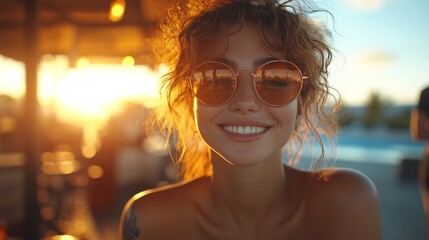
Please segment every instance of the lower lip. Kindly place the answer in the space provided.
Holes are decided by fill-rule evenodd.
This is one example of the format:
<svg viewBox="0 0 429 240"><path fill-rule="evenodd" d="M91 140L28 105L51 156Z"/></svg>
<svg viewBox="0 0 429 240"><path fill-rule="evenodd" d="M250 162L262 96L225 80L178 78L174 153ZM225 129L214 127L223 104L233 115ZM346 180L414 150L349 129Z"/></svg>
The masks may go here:
<svg viewBox="0 0 429 240"><path fill-rule="evenodd" d="M223 131L227 136L229 138L232 140L240 142L248 142L255 141L261 138L268 130L269 129L267 129L260 133L254 134L242 134L234 133L227 131L222 128Z"/></svg>

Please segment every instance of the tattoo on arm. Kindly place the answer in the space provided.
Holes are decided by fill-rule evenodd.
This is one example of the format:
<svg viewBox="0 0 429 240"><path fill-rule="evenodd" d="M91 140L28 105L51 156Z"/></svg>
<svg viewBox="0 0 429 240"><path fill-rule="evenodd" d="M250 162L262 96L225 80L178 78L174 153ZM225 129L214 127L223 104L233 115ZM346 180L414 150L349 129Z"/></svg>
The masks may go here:
<svg viewBox="0 0 429 240"><path fill-rule="evenodd" d="M127 211L124 219L123 228L123 234L122 238L125 240L137 240L138 237L140 232L139 228L137 226L137 217L135 213L135 209L134 206L131 206Z"/></svg>

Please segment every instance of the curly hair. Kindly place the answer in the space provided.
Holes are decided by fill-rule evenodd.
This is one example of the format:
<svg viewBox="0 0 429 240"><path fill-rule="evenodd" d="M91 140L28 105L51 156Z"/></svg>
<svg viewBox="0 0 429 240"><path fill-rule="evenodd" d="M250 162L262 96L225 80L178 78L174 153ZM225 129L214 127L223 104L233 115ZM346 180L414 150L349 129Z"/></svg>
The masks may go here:
<svg viewBox="0 0 429 240"><path fill-rule="evenodd" d="M154 49L158 64L163 64L167 66L169 71L163 78L162 86L160 92L164 99L163 104L159 109L158 115L164 133L169 137L175 136L178 153L175 160L181 165L184 179L188 179L211 174L211 156L209 147L205 145L198 134L193 116L193 96L187 80L191 70L191 51L193 44L197 44L213 36L224 26L249 23L259 28L266 46L275 51L282 52L286 59L295 63L308 78L303 84L302 90L298 98L303 110L297 121L297 127L287 145L286 149L292 162L296 162L302 150L302 142L310 135L317 141L322 150L319 158L316 163L316 168L320 167L324 157L324 146L321 135L327 135L329 139L333 139L337 131L337 114L332 110L340 106L339 102L331 92L332 88L328 84L328 67L333 57L332 50L326 38L331 35L325 28L309 17L309 14L328 11L319 9L306 1L246 0L190 0L189 2L177 1L170 7L160 22L160 27L155 39ZM334 100L333 108L328 108L328 100L332 95Z"/></svg>

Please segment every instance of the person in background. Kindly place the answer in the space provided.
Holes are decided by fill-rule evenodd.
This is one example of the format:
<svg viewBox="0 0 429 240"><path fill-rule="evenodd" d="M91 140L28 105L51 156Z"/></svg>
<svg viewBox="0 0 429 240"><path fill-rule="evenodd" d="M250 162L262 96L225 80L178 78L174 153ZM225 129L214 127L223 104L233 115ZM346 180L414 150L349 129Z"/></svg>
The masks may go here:
<svg viewBox="0 0 429 240"><path fill-rule="evenodd" d="M183 179L180 183L138 193L125 205L120 222L120 239L265 239L372 240L381 239L380 217L378 195L371 180L357 171L323 166L324 150L322 135L333 141L337 130L337 111L340 102L332 94L333 89L328 85L328 67L332 58L332 51L327 39L328 32L313 14L325 12L309 2L300 1L249 0L176 1L162 20L155 50L160 62L166 65L170 71L163 79L161 96L166 96L166 106L158 113L166 134L177 138L176 147L179 151L177 162L183 168ZM308 139L316 139L322 149L321 155L311 170L302 170L290 163L303 151L302 143Z"/></svg>
<svg viewBox="0 0 429 240"><path fill-rule="evenodd" d="M413 110L411 114L410 125L410 130L411 134L414 139L429 142L429 87L426 87L421 91L417 106ZM424 148L423 156L419 164L418 177L422 199L423 206L425 213L427 225L428 236L429 238L429 143Z"/></svg>

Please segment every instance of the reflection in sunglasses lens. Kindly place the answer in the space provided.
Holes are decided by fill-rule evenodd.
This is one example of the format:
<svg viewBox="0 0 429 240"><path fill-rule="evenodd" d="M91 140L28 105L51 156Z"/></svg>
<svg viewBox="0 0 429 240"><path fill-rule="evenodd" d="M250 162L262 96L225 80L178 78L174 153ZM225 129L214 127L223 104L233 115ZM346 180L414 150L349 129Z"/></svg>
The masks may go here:
<svg viewBox="0 0 429 240"><path fill-rule="evenodd" d="M256 72L254 76L255 85L255 89L261 100L270 105L281 106L289 103L294 100L299 93L302 83L302 76L299 69L293 64L285 61L274 61L262 65ZM226 103L233 95L237 86L236 76L232 70L225 64L218 62L207 62L196 67L191 76L191 86L194 93L199 100L204 103L210 105L220 105Z"/></svg>
<svg viewBox="0 0 429 240"><path fill-rule="evenodd" d="M209 62L201 65L196 69L192 75L192 83L193 90L199 100L207 104L212 105L219 105L227 102L234 92L236 85L234 73L225 65L221 63Z"/></svg>
<svg viewBox="0 0 429 240"><path fill-rule="evenodd" d="M255 75L255 82L256 90L261 99L268 104L273 105L284 105L289 103L295 99L298 94L300 90L302 79L301 74L298 68L291 64L287 62L280 61L278 62L271 62L266 64L259 68Z"/></svg>

